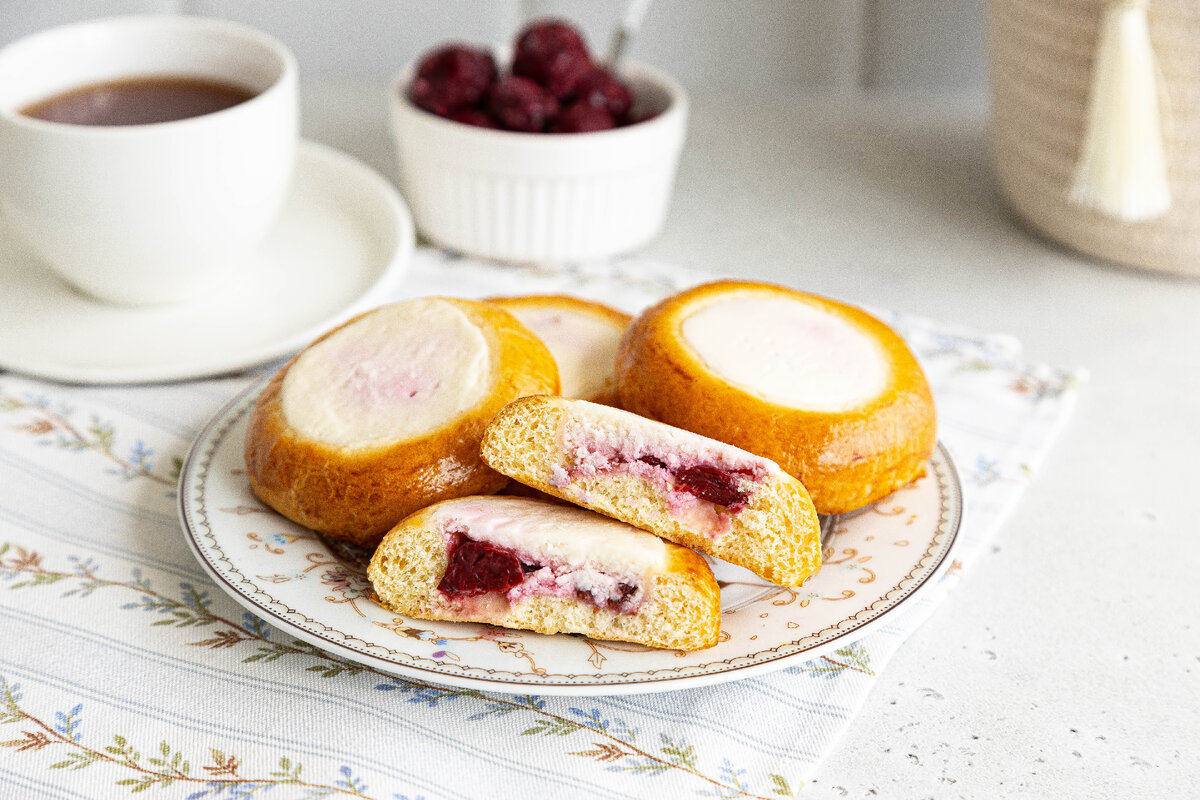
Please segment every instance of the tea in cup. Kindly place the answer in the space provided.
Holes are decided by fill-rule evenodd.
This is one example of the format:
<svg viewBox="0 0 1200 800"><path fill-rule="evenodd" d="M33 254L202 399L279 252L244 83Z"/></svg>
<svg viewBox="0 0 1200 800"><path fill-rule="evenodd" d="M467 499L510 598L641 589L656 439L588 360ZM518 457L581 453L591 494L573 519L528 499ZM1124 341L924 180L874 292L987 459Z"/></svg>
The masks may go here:
<svg viewBox="0 0 1200 800"><path fill-rule="evenodd" d="M135 305L182 301L214 291L240 271L276 221L291 181L298 135L297 69L294 58L283 44L248 27L222 20L167 15L106 18L64 26L28 36L0 49L0 210L8 234L21 238L37 256L71 285L100 300Z"/></svg>

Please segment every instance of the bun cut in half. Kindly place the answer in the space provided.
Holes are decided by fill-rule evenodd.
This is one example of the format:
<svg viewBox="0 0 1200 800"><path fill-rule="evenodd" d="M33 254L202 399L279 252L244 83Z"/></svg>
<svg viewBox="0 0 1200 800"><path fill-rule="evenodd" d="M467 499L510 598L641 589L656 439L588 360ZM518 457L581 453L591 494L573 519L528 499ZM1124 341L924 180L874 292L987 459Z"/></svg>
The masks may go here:
<svg viewBox="0 0 1200 800"><path fill-rule="evenodd" d="M576 633L600 639L628 641L655 647L694 650L716 645L720 626L720 592L706 561L695 553L624 524L575 507L518 497L478 496L445 501L415 513L390 530L376 550L367 571L380 604L397 613L424 619L479 622L546 633Z"/></svg>
<svg viewBox="0 0 1200 800"><path fill-rule="evenodd" d="M316 340L278 371L262 391L250 415L245 442L245 460L251 488L262 501L298 524L341 540L372 547L402 518L422 507L447 498L497 491L508 482L480 459L479 444L487 424L498 410L520 395L558 392L557 370L552 355L534 335L503 310L484 302L434 297L399 302L362 314Z"/></svg>
<svg viewBox="0 0 1200 800"><path fill-rule="evenodd" d="M624 411L584 401L552 397L528 397L517 400L501 411L488 428L482 446L483 457L491 467L533 488L625 522L669 540L742 566L778 585L798 586L821 566L819 520L804 486L770 461L729 445Z"/></svg>

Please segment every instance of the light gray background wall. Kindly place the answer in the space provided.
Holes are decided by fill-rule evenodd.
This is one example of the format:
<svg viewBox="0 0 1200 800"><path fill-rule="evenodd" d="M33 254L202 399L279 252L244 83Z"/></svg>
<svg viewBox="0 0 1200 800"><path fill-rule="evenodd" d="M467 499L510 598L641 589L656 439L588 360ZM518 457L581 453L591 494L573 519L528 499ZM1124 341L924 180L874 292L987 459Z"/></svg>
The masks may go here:
<svg viewBox="0 0 1200 800"><path fill-rule="evenodd" d="M667 69L694 92L735 92L766 96L877 91L906 95L961 94L984 96L984 0L653 0L631 56ZM453 37L482 42L507 41L529 15L560 14L578 21L595 47L602 50L626 3L617 0L0 0L0 44L54 24L112 14L174 10L240 20L273 34L295 49L304 79L384 81L422 50Z"/></svg>

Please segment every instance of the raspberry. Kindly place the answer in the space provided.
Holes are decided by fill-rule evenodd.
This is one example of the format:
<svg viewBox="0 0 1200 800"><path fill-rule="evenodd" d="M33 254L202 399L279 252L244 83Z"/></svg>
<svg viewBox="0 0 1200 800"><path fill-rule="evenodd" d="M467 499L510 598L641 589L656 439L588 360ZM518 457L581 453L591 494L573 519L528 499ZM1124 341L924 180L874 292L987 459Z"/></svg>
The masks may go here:
<svg viewBox="0 0 1200 800"><path fill-rule="evenodd" d="M509 130L527 132L542 132L558 117L559 105L554 96L529 78L511 75L499 79L493 85L488 98L487 109L500 126Z"/></svg>
<svg viewBox="0 0 1200 800"><path fill-rule="evenodd" d="M554 53L566 50L573 50L587 53L588 48L580 32L566 21L550 19L533 22L521 32L516 40L514 54L515 59L528 58L541 60Z"/></svg>
<svg viewBox="0 0 1200 800"><path fill-rule="evenodd" d="M746 502L748 495L737 488L737 473L709 466L698 465L681 471L676 476L677 487L701 499L723 506L740 506Z"/></svg>
<svg viewBox="0 0 1200 800"><path fill-rule="evenodd" d="M609 72L601 68L595 68L581 79L575 86L576 101L606 110L614 119L624 119L629 113L632 106L632 94L629 88Z"/></svg>
<svg viewBox="0 0 1200 800"><path fill-rule="evenodd" d="M420 60L416 76L410 89L409 96L416 105L441 116L446 116L456 110L478 105L498 73L495 61L489 52L480 48L457 44L443 47L429 53Z"/></svg>
<svg viewBox="0 0 1200 800"><path fill-rule="evenodd" d="M493 119L485 112L481 110L472 108L466 108L457 110L446 115L447 119L457 122L478 127L496 129L499 127Z"/></svg>
<svg viewBox="0 0 1200 800"><path fill-rule="evenodd" d="M505 592L522 583L525 571L516 555L510 550L487 543L471 540L463 537L452 549L446 571L437 588L445 594L472 596L494 591Z"/></svg>
<svg viewBox="0 0 1200 800"><path fill-rule="evenodd" d="M564 109L556 122L549 130L554 133L576 133L606 130L616 127L616 123L612 115L605 109L596 107L577 101Z"/></svg>
<svg viewBox="0 0 1200 800"><path fill-rule="evenodd" d="M594 69L592 62L586 53L566 50L558 52L539 60L519 60L514 62L513 72L533 80L561 100L573 95L579 82Z"/></svg>
<svg viewBox="0 0 1200 800"><path fill-rule="evenodd" d="M604 130L637 122L649 117L631 117L633 99L631 89L614 75L593 63L585 40L576 27L562 20L546 19L529 24L516 39L511 75L498 78L497 64L488 50L465 44L448 44L423 55L407 95L417 106L445 118L477 127L517 131L566 133Z"/></svg>
<svg viewBox="0 0 1200 800"><path fill-rule="evenodd" d="M529 26L517 39L512 69L514 74L530 78L562 100L571 96L580 80L594 69L586 45L578 31L567 23L556 21L543 21Z"/></svg>

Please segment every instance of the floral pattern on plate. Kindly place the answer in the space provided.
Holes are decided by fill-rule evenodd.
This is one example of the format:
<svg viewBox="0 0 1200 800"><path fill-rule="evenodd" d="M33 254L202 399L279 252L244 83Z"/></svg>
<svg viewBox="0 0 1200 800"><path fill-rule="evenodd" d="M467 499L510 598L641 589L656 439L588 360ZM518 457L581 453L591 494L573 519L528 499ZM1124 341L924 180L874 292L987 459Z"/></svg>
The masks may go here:
<svg viewBox="0 0 1200 800"><path fill-rule="evenodd" d="M370 553L323 537L280 516L254 497L245 475L242 448L248 414L262 384L239 395L208 423L195 441L183 468L179 512L191 547L218 585L249 610L308 642L352 660L395 674L464 687L557 694L634 693L717 683L791 665L837 651L919 595L950 563L963 507L956 471L945 449L939 446L921 478L865 510L823 520L824 565L800 588L778 587L734 565L709 559L722 590L722 631L717 646L691 653L564 635L550 636L478 624L417 620L398 615L374 603L365 570Z"/></svg>

